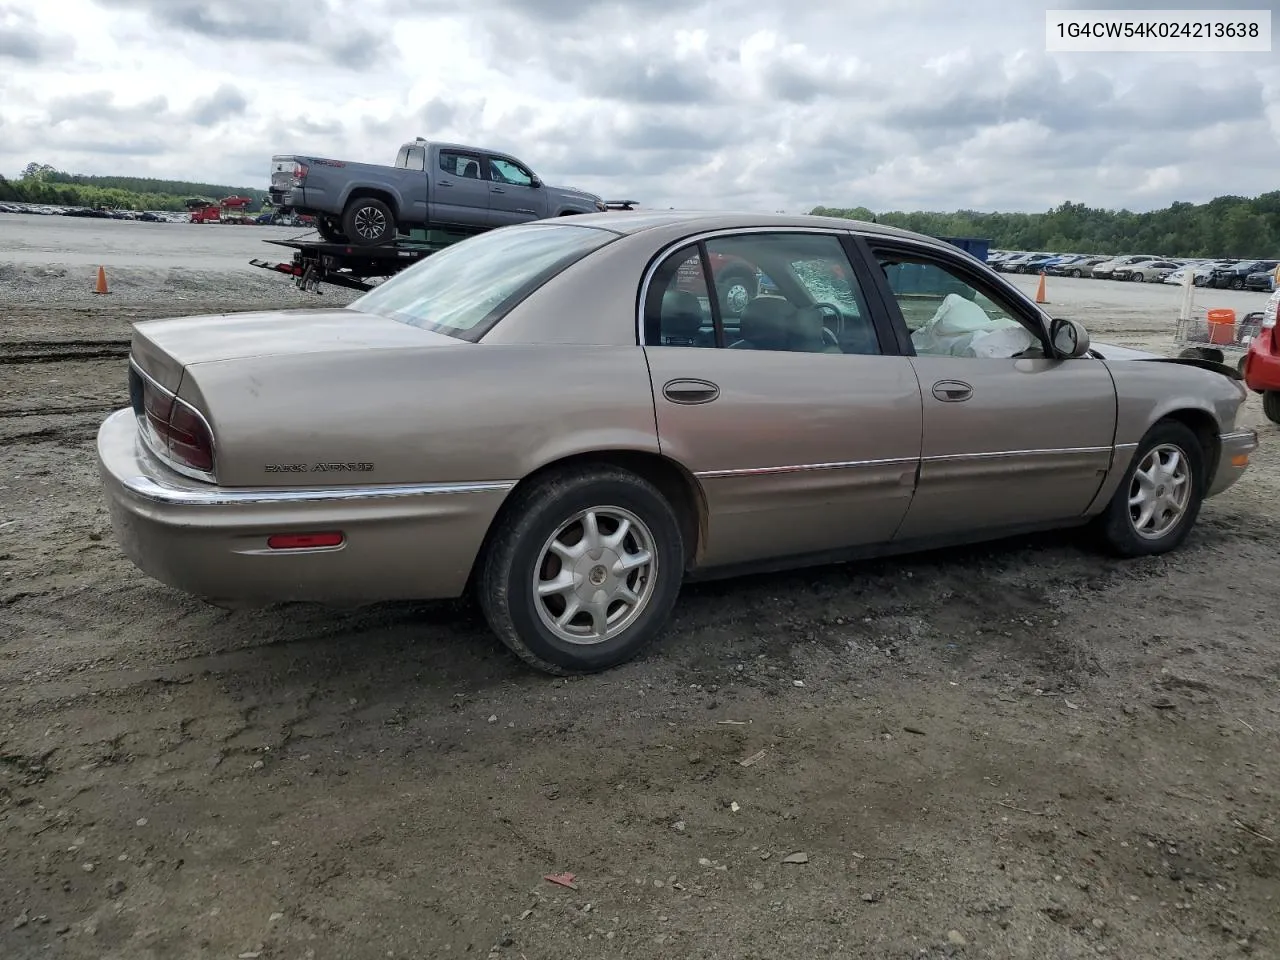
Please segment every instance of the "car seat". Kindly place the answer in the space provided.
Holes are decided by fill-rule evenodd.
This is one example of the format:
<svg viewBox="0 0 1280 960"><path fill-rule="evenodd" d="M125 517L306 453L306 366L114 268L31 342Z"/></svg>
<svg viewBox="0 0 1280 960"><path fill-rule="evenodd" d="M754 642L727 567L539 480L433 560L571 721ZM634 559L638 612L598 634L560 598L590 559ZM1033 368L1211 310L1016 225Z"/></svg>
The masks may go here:
<svg viewBox="0 0 1280 960"><path fill-rule="evenodd" d="M666 291L662 300L659 322L659 341L660 345L708 347L713 345L712 335L703 331L704 315L699 298L691 292L676 289Z"/></svg>
<svg viewBox="0 0 1280 960"><path fill-rule="evenodd" d="M746 349L784 351L789 349L789 323L796 310L786 300L774 297L758 297L748 302L739 319L739 338L728 346L734 349Z"/></svg>
<svg viewBox="0 0 1280 960"><path fill-rule="evenodd" d="M461 176L469 178L479 179L479 167L477 162L473 160L467 160L463 166Z"/></svg>
<svg viewBox="0 0 1280 960"><path fill-rule="evenodd" d="M819 309L810 307L798 310L783 298L766 296L751 300L741 315L739 329L740 339L730 344L729 348L780 351L827 353L842 353L841 348L824 336L823 315Z"/></svg>

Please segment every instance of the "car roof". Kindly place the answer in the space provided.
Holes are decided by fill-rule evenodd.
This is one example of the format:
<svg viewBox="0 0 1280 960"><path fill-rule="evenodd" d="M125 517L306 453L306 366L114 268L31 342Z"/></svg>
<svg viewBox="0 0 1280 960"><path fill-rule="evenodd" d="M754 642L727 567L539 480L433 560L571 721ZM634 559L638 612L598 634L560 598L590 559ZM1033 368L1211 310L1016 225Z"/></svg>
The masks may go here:
<svg viewBox="0 0 1280 960"><path fill-rule="evenodd" d="M808 215L767 214L746 212L672 210L668 211L611 211L573 216L571 223L604 228L626 236L661 228L681 228L689 234L714 231L753 228L823 228L837 230L851 230L862 233L922 241L942 247L951 247L937 238L890 226L845 218Z"/></svg>

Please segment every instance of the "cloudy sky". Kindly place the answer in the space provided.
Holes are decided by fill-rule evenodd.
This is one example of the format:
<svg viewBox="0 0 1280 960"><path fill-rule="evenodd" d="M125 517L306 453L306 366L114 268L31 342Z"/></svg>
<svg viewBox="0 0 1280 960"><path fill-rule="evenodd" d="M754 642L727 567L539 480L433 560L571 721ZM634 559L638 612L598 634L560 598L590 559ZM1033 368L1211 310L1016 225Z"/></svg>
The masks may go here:
<svg viewBox="0 0 1280 960"><path fill-rule="evenodd" d="M13 177L33 159L73 172L153 176L265 187L271 154L295 152L389 163L400 141L419 136L489 145L516 153L547 180L650 206L805 211L816 205L904 209L1042 210L1066 200L1133 209L1280 189L1280 53L1194 55L1045 53L1045 3L1034 0L304 0L0 0L0 173ZM1172 7L1186 4L1058 0L1049 8ZM1269 8L1279 28L1278 0L1202 1L1197 6Z"/></svg>

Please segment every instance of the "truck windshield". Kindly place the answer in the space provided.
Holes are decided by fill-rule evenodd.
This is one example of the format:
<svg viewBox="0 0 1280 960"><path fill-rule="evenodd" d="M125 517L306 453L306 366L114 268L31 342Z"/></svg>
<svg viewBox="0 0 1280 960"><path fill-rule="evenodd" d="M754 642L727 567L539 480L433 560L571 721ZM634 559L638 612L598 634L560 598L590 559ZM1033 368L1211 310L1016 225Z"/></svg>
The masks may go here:
<svg viewBox="0 0 1280 960"><path fill-rule="evenodd" d="M559 223L508 226L457 242L396 275L348 305L350 309L382 316L413 326L476 342L503 316L544 283L590 253L620 236L608 230Z"/></svg>

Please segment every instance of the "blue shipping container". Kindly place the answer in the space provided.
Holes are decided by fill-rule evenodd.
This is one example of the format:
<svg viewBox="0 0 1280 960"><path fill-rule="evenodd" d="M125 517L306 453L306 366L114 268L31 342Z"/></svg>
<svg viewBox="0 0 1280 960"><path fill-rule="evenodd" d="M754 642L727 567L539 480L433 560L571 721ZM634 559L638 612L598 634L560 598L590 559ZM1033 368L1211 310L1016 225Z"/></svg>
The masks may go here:
<svg viewBox="0 0 1280 960"><path fill-rule="evenodd" d="M920 264L900 264L886 268L885 272L892 290L898 295L943 296L949 292L959 292L956 280L937 268ZM959 248L985 263L991 241L981 238L965 238L937 237Z"/></svg>
<svg viewBox="0 0 1280 960"><path fill-rule="evenodd" d="M990 243L989 239L983 238L959 237L937 237L965 251L983 263L987 261Z"/></svg>

